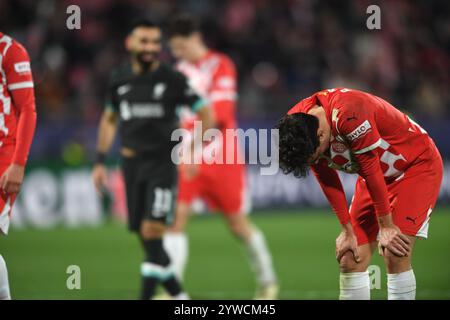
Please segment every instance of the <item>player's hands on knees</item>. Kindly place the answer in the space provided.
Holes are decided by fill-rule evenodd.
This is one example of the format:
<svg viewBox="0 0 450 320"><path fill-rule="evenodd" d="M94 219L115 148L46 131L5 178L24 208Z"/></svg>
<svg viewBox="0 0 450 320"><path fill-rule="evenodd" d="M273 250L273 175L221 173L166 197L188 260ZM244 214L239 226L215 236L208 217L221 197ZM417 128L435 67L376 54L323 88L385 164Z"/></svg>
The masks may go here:
<svg viewBox="0 0 450 320"><path fill-rule="evenodd" d="M355 262L358 263L360 262L360 258L358 248L357 239L354 233L350 224L344 227L344 230L340 233L336 240L336 258L339 263L345 253L349 251L352 252Z"/></svg>
<svg viewBox="0 0 450 320"><path fill-rule="evenodd" d="M107 186L107 170L104 164L96 164L93 169L92 173L92 177L96 190L99 195L103 195L104 190Z"/></svg>
<svg viewBox="0 0 450 320"><path fill-rule="evenodd" d="M13 163L7 169L3 174L0 179L0 184L2 191L7 194L11 194L18 193L22 184L24 176L24 167Z"/></svg>
<svg viewBox="0 0 450 320"><path fill-rule="evenodd" d="M410 254L411 246L410 248L411 243L410 239L406 235L402 234L400 230L397 226L393 224L386 226L380 226L380 237L378 246L380 255L384 256L385 250L387 249L396 256L401 257L407 256Z"/></svg>

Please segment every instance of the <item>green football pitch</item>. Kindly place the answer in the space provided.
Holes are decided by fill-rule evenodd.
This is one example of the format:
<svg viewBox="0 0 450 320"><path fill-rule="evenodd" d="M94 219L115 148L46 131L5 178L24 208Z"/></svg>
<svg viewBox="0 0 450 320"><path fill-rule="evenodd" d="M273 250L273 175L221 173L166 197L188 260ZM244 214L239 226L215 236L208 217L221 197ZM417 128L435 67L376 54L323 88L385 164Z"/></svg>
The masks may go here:
<svg viewBox="0 0 450 320"><path fill-rule="evenodd" d="M0 251L8 264L12 296L17 299L136 299L139 291L139 266L142 256L137 239L125 230L124 224L109 222L99 227L75 229L60 228L49 230L11 230L10 236L0 238ZM282 211L272 211L253 215L253 220L265 233L272 252L281 287L280 299L336 299L338 295L338 270L334 255L334 240L339 231L337 219L331 214L318 210L310 210L299 214ZM255 287L254 278L247 262L245 251L230 234L219 215L193 217L188 228L190 244L190 258L186 273L185 285L193 299L251 299ZM417 283L417 299L450 299L450 208L435 209L430 227L430 240L418 242L413 260ZM372 298L383 300L386 296L386 274L381 258L376 253L372 263L381 267L381 289L372 289ZM69 265L78 265L81 271L81 289L69 290L66 283L69 276L66 272Z"/></svg>

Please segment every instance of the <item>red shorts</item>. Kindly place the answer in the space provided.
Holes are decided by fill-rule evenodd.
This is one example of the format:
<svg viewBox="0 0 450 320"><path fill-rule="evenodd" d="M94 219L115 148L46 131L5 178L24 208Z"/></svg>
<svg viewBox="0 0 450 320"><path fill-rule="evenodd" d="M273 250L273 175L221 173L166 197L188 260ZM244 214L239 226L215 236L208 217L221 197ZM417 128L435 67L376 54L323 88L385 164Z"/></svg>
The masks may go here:
<svg viewBox="0 0 450 320"><path fill-rule="evenodd" d="M423 238L427 238L430 216L438 197L443 175L443 165L441 157L434 144L430 149L419 157L404 173L404 174L392 182L387 184L389 200L394 224L397 225L404 234ZM359 245L376 241L379 229L376 214L373 207L371 198L365 182L362 178L358 178L355 191L350 210L351 220Z"/></svg>
<svg viewBox="0 0 450 320"><path fill-rule="evenodd" d="M231 215L235 214L248 213L250 205L248 198L246 186L245 175L246 170L244 164L201 164L198 175L191 180L186 180L181 172L179 175L179 184L178 197L177 201L183 203L192 204L193 200L200 198L205 201L209 209L213 211L217 210L226 215Z"/></svg>
<svg viewBox="0 0 450 320"><path fill-rule="evenodd" d="M4 234L5 236L8 232L10 223L10 219L13 205L15 201L17 194L7 195L0 189L0 235ZM4 175L3 174L9 166L9 164L6 164L0 160L0 176Z"/></svg>

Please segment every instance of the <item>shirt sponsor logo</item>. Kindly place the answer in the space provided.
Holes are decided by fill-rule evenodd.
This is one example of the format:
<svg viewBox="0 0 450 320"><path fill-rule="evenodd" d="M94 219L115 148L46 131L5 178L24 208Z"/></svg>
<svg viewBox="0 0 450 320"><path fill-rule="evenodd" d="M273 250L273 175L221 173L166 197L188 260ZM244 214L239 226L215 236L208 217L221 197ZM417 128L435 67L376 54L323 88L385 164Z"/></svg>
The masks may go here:
<svg viewBox="0 0 450 320"><path fill-rule="evenodd" d="M346 138L351 141L353 141L363 136L369 132L371 131L371 126L368 120L366 120L353 131L350 133L346 135Z"/></svg>
<svg viewBox="0 0 450 320"><path fill-rule="evenodd" d="M31 70L30 63L27 61L23 61L25 62L19 62L14 64L14 68L17 73L26 73L31 72Z"/></svg>
<svg viewBox="0 0 450 320"><path fill-rule="evenodd" d="M140 119L163 118L165 115L165 111L163 105L158 103L131 103L131 104L126 101L122 101L120 105L120 112L122 120Z"/></svg>

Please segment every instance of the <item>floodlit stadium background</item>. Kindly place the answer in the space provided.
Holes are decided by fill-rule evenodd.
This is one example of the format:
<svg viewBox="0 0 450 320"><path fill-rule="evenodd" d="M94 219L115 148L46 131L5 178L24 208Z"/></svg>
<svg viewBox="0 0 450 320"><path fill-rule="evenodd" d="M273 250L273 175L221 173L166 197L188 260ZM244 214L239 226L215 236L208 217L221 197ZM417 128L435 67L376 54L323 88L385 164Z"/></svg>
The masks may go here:
<svg viewBox="0 0 450 320"><path fill-rule="evenodd" d="M25 45L31 56L35 81L38 115L38 125L23 189L14 209L13 227L8 237L0 239L0 251L8 263L13 298L33 299L38 298L92 298L135 299L139 284L138 265L141 258L137 241L124 228L124 193L118 168L117 147L111 155L111 196L101 200L96 196L89 176L95 147L96 127L102 108L108 72L126 56L123 47L124 27L134 17L144 12L164 27L172 14L188 11L202 19L204 36L211 47L228 53L237 64L239 75L239 123L242 128L271 128L276 120L299 100L320 89L341 86L366 90L384 98L416 119L434 138L444 158L450 160L450 13L448 1L353 1L275 0L105 1L1 0L0 5L0 30L14 37ZM334 240L339 230L337 219L331 214L317 184L312 178L302 181L281 175L262 177L256 168L250 168L248 176L254 208L253 219L266 233L281 283L281 299L335 299L338 294L338 269L334 259ZM193 298L252 298L254 283L242 250L223 225L218 215L200 215L191 221L189 228L191 254L186 276L186 285ZM431 220L430 240L418 244L414 262L418 283L417 298L450 298L450 162L446 162L446 172L438 207ZM79 265L82 272L82 290L68 290L66 286L68 265ZM381 30L370 30L366 27L367 7L375 3L381 7ZM81 9L81 30L68 30L66 7L76 3ZM373 260L382 270L381 290L372 291L375 298L385 298L385 272L380 257ZM343 182L350 197L354 176L347 176ZM161 59L172 61L166 47Z"/></svg>

